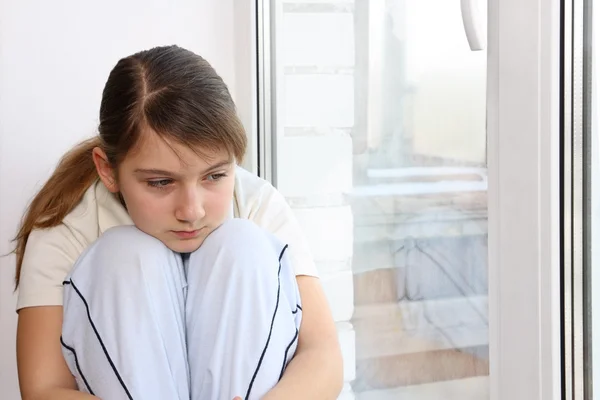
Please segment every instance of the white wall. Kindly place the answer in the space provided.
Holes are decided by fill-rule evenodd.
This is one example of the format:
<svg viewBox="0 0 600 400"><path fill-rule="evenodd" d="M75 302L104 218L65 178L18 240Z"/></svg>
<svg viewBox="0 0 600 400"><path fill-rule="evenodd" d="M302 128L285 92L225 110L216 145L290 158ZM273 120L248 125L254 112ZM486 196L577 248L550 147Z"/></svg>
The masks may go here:
<svg viewBox="0 0 600 400"><path fill-rule="evenodd" d="M0 253L5 254L11 250L10 240L14 234L20 217L29 199L48 175L62 153L78 141L95 133L101 91L109 71L120 57L151 46L176 43L204 56L216 67L235 94L236 60L234 54L234 39L235 33L233 7L235 0L107 0L92 2L73 0L36 1L2 0L0 4ZM14 256L0 258L0 378L1 398L5 400L19 399L15 359L15 336L16 318L12 288L14 272Z"/></svg>

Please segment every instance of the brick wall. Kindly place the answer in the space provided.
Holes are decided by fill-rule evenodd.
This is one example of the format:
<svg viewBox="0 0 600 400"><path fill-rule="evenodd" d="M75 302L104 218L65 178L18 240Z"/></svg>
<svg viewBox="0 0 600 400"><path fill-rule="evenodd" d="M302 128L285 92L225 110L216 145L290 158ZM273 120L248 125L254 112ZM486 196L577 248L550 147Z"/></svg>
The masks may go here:
<svg viewBox="0 0 600 400"><path fill-rule="evenodd" d="M354 42L353 3L346 1L314 2L302 1L286 2L277 5L276 55L278 62L276 73L279 96L277 100L277 186L292 206L310 243L337 326L344 359L344 374L345 386L341 398L354 399L350 386L355 377L355 334L350 320L354 310L354 295L352 265L353 237L353 216L346 197L352 188L352 142L350 132L354 124Z"/></svg>

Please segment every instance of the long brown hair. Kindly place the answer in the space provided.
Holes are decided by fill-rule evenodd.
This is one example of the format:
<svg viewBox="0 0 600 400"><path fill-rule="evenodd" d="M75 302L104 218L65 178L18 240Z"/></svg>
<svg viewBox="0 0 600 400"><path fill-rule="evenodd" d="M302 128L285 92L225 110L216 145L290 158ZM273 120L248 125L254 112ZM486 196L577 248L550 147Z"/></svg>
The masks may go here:
<svg viewBox="0 0 600 400"><path fill-rule="evenodd" d="M60 225L65 217L81 200L85 192L99 178L91 155L95 146L103 149L112 167L116 168L135 146L145 128L150 128L162 138L194 148L201 152L208 150L225 150L239 162L243 159L247 144L246 136L227 86L207 61L192 52L177 46L163 46L140 52L120 60L110 73L103 91L100 109L99 135L72 148L61 160L52 175L32 201L25 213L15 239L16 267L15 287L19 286L20 272L29 235L35 229L44 229Z"/></svg>

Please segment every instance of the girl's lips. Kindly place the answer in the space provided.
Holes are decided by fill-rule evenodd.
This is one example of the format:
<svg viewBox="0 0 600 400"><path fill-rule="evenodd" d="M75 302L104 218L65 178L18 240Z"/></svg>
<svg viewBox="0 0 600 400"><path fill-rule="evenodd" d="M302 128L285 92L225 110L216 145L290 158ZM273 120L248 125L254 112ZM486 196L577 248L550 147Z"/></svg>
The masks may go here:
<svg viewBox="0 0 600 400"><path fill-rule="evenodd" d="M172 231L176 236L182 239L189 239L197 237L200 231L201 230L196 230L192 231Z"/></svg>

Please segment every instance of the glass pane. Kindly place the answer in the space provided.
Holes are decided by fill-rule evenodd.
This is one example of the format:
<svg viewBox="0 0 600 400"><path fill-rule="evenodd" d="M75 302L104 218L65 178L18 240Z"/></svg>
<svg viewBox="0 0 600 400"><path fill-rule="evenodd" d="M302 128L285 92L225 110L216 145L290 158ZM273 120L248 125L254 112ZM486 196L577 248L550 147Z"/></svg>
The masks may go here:
<svg viewBox="0 0 600 400"><path fill-rule="evenodd" d="M470 50L459 0L275 0L272 5L274 51L273 56L275 97L273 102L276 137L275 182L292 205L309 239L338 327L345 360L346 387L341 398L374 399L487 399L489 366L488 325L486 111L486 52ZM485 1L475 1L474 20L485 33L486 21Z"/></svg>

